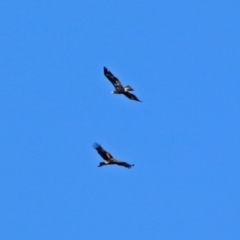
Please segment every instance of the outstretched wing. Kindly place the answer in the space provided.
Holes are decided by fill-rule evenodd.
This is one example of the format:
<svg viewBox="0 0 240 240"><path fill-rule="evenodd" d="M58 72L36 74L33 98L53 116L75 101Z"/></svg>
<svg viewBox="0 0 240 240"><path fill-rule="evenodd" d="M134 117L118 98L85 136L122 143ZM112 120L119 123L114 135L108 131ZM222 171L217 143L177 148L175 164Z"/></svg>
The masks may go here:
<svg viewBox="0 0 240 240"><path fill-rule="evenodd" d="M105 66L104 68L104 74L114 86L116 89L122 89L123 87L121 84L121 82L108 70Z"/></svg>
<svg viewBox="0 0 240 240"><path fill-rule="evenodd" d="M141 102L134 94L128 92L124 92L123 94L130 99L133 100Z"/></svg>
<svg viewBox="0 0 240 240"><path fill-rule="evenodd" d="M130 168L134 166L134 164L132 165L128 164L130 163L119 161L114 159L110 161L112 162L110 163L118 164L116 165L122 166L128 168Z"/></svg>
<svg viewBox="0 0 240 240"><path fill-rule="evenodd" d="M102 158L107 161L110 161L108 160L113 159L113 156L108 152L103 149L98 143L94 143L93 146L97 151Z"/></svg>

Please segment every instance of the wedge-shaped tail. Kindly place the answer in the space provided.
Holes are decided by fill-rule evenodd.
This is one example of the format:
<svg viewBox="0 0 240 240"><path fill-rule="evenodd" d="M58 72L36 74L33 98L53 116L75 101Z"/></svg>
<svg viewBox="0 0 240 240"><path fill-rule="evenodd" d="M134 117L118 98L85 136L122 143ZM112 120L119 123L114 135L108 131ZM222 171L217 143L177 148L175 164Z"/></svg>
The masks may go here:
<svg viewBox="0 0 240 240"><path fill-rule="evenodd" d="M130 91L134 91L134 89L130 86L128 85L124 88L125 92Z"/></svg>

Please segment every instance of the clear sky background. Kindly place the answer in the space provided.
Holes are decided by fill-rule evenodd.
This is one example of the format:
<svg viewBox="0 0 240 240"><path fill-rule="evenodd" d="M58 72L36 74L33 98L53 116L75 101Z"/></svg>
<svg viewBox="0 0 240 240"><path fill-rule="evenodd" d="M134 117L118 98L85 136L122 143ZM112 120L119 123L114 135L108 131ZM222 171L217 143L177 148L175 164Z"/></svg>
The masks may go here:
<svg viewBox="0 0 240 240"><path fill-rule="evenodd" d="M0 3L0 158L0 240L48 240L91 239L95 240L117 239L212 240L240 240L240 108L240 27L240 2L223 0L191 1L164 0L142 1L125 0L121 1L61 0L23 1L9 0ZM123 96L111 94L113 87L103 74L104 65L124 83L132 86L142 103L132 101ZM91 146L96 140L117 159L136 164L132 169L114 166L98 168L98 163L103 160Z"/></svg>

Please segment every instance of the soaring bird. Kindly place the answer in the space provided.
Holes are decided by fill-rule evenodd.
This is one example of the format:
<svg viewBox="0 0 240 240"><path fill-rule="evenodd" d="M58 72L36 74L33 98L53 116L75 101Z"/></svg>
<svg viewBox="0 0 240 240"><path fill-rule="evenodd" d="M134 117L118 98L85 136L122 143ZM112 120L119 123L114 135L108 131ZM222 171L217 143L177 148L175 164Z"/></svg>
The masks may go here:
<svg viewBox="0 0 240 240"><path fill-rule="evenodd" d="M105 166L103 165L107 166L106 165L114 164L128 168L130 168L135 165L130 165L129 163L116 160L111 154L103 149L98 143L94 143L93 146L97 151L100 156L105 160L104 162L100 162L98 167Z"/></svg>
<svg viewBox="0 0 240 240"><path fill-rule="evenodd" d="M128 85L125 87L122 86L121 83L118 78L116 78L105 66L104 69L104 74L113 85L114 85L115 89L112 93L117 94L123 94L130 99L133 100L141 102L135 95L129 92L130 91L134 91L131 86Z"/></svg>

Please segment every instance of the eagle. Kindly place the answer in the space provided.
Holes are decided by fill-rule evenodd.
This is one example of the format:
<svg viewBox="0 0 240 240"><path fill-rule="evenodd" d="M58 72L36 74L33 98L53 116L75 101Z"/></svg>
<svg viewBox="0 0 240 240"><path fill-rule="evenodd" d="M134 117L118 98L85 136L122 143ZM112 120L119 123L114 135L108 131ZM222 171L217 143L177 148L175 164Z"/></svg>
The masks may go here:
<svg viewBox="0 0 240 240"><path fill-rule="evenodd" d="M104 159L104 162L100 162L98 167L114 164L128 168L130 168L134 166L134 165L135 164L131 165L129 163L121 161L119 161L115 159L114 158L111 154L102 148L98 143L94 143L93 146L97 151L100 156Z"/></svg>
<svg viewBox="0 0 240 240"><path fill-rule="evenodd" d="M121 83L118 78L116 78L105 66L104 69L104 74L113 85L114 85L115 89L112 93L117 94L123 94L130 99L133 100L141 102L135 95L129 92L130 91L134 91L131 86L128 85L125 87L122 86Z"/></svg>

